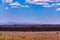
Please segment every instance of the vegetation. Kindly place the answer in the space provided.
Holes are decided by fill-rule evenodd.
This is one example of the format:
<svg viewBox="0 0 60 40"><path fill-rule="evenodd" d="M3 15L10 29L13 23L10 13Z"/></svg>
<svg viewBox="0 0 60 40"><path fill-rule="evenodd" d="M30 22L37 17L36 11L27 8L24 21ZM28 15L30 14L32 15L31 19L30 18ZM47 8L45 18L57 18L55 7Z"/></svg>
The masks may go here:
<svg viewBox="0 0 60 40"><path fill-rule="evenodd" d="M60 31L60 25L42 25L38 24L40 25L37 24L35 25L0 25L0 31Z"/></svg>
<svg viewBox="0 0 60 40"><path fill-rule="evenodd" d="M55 36L51 37L53 36L26 36L22 37L21 35L21 37L17 36L0 36L0 40L56 40Z"/></svg>
<svg viewBox="0 0 60 40"><path fill-rule="evenodd" d="M60 40L60 32L57 32L55 35L54 32L51 31L53 31L56 30L54 31L60 30L60 25L0 25L0 31L5 31L3 33L4 34L3 36L1 32L0 33L0 40ZM14 35L6 35L5 30L6 31L10 32L8 31L12 32L10 31L15 32L13 34L17 33L18 30L19 33L18 34ZM30 35L31 34L29 33L29 35L26 34L27 35L23 35L28 32L29 32L33 33L34 32L38 32L39 33L37 33L34 35ZM43 34L46 30L47 32L48 33L48 30L49 32L50 30L53 34L47 34ZM17 35L22 33L20 32L23 32L22 35ZM42 32L43 30L43 32L41 35L39 32ZM10 34L10 33L9 32L9 34Z"/></svg>
<svg viewBox="0 0 60 40"><path fill-rule="evenodd" d="M60 37L57 36L57 34L45 34L41 35L43 34L39 35L38 34L34 35L26 35L22 34L24 35L20 35L16 34L19 36L14 35L10 36L9 35L7 36L8 35L3 36L5 35L0 35L0 40L60 40ZM0 32L0 34L1 34L1 33ZM59 35L59 34L58 33L58 35Z"/></svg>

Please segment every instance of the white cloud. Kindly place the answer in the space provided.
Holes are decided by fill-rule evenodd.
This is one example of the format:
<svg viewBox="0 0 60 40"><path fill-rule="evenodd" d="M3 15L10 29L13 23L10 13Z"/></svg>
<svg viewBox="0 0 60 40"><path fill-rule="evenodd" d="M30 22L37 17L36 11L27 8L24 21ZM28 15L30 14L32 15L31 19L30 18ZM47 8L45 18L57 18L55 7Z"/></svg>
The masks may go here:
<svg viewBox="0 0 60 40"><path fill-rule="evenodd" d="M27 2L31 2L31 0L24 0Z"/></svg>
<svg viewBox="0 0 60 40"><path fill-rule="evenodd" d="M25 7L29 8L28 4L27 6L26 4Z"/></svg>
<svg viewBox="0 0 60 40"><path fill-rule="evenodd" d="M50 5L46 2L42 2L38 3L34 3L34 4L39 5L43 5L43 7L45 7L49 8L55 6L55 4Z"/></svg>
<svg viewBox="0 0 60 40"><path fill-rule="evenodd" d="M26 7L23 5L21 5L21 7Z"/></svg>
<svg viewBox="0 0 60 40"><path fill-rule="evenodd" d="M56 2L54 0L50 0L49 2Z"/></svg>
<svg viewBox="0 0 60 40"><path fill-rule="evenodd" d="M33 4L40 5L46 4L41 2L39 3L35 3Z"/></svg>
<svg viewBox="0 0 60 40"><path fill-rule="evenodd" d="M29 6L27 5L21 5L20 3L16 2L14 3L8 4L12 7L10 8L19 8L20 7L29 8Z"/></svg>
<svg viewBox="0 0 60 40"><path fill-rule="evenodd" d="M10 9L7 7L5 7L5 9Z"/></svg>
<svg viewBox="0 0 60 40"><path fill-rule="evenodd" d="M54 0L26 0L26 2L38 5L44 5L48 3L46 2L54 2ZM56 4L51 4L54 5Z"/></svg>
<svg viewBox="0 0 60 40"><path fill-rule="evenodd" d="M17 6L11 6L11 8L20 8Z"/></svg>
<svg viewBox="0 0 60 40"><path fill-rule="evenodd" d="M50 5L47 3L43 3L43 5Z"/></svg>
<svg viewBox="0 0 60 40"><path fill-rule="evenodd" d="M41 0L44 2L49 2L51 0Z"/></svg>
<svg viewBox="0 0 60 40"><path fill-rule="evenodd" d="M57 8L56 11L60 11L60 8Z"/></svg>
<svg viewBox="0 0 60 40"><path fill-rule="evenodd" d="M47 7L48 8L53 7L53 5L49 5L48 3L44 3L43 6L43 7Z"/></svg>
<svg viewBox="0 0 60 40"><path fill-rule="evenodd" d="M2 0L2 2L11 3L14 1L12 0Z"/></svg>
<svg viewBox="0 0 60 40"><path fill-rule="evenodd" d="M29 6L27 5L21 5L21 7L25 8L29 8Z"/></svg>
<svg viewBox="0 0 60 40"><path fill-rule="evenodd" d="M17 2L9 4L11 6L18 6L22 5Z"/></svg>
<svg viewBox="0 0 60 40"><path fill-rule="evenodd" d="M35 3L46 2L54 2L54 0L27 0L25 1L31 3Z"/></svg>
<svg viewBox="0 0 60 40"><path fill-rule="evenodd" d="M51 0L33 0L33 2L49 2Z"/></svg>
<svg viewBox="0 0 60 40"><path fill-rule="evenodd" d="M60 2L60 0L26 0L26 2L31 3L35 3L46 2Z"/></svg>
<svg viewBox="0 0 60 40"><path fill-rule="evenodd" d="M11 7L12 8L17 8L21 7L21 4L17 2L9 4Z"/></svg>
<svg viewBox="0 0 60 40"><path fill-rule="evenodd" d="M50 5L55 6L57 5L53 3L53 4Z"/></svg>
<svg viewBox="0 0 60 40"><path fill-rule="evenodd" d="M46 8L54 7L51 5L43 5L43 7L48 7Z"/></svg>
<svg viewBox="0 0 60 40"><path fill-rule="evenodd" d="M60 6L60 3L55 4L58 6Z"/></svg>
<svg viewBox="0 0 60 40"><path fill-rule="evenodd" d="M33 2L38 2L43 0L33 0Z"/></svg>

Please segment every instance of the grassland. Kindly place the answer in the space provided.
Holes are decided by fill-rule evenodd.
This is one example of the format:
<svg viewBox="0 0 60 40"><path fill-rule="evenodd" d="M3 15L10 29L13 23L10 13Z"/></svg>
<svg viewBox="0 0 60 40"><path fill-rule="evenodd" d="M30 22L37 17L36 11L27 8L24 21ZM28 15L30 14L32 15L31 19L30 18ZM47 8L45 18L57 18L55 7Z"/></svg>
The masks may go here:
<svg viewBox="0 0 60 40"><path fill-rule="evenodd" d="M46 31L41 32L43 31L40 32L23 32L19 31L21 32L13 31L0 31L0 40L60 40L60 32L58 31L49 31L48 32Z"/></svg>

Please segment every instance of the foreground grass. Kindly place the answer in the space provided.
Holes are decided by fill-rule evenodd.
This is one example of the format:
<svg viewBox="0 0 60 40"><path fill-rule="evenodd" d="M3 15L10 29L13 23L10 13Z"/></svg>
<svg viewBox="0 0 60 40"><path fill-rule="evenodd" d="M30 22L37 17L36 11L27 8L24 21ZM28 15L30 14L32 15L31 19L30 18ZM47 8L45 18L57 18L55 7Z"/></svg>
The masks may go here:
<svg viewBox="0 0 60 40"><path fill-rule="evenodd" d="M18 35L18 33L15 35L13 35L11 36L4 33L2 33L6 35L2 35L1 31L0 33L0 40L60 40L59 36L60 34L57 34L56 32L56 34L53 32L49 34L45 34L44 31L41 35L38 31L38 33L35 34L34 32L31 32L28 36L27 33L29 32L26 32L26 33L22 35ZM31 35L31 33L34 33L35 35ZM48 33L48 32L47 31L47 33Z"/></svg>
<svg viewBox="0 0 60 40"><path fill-rule="evenodd" d="M22 37L16 36L0 36L0 40L58 40L54 37L50 36L20 36Z"/></svg>

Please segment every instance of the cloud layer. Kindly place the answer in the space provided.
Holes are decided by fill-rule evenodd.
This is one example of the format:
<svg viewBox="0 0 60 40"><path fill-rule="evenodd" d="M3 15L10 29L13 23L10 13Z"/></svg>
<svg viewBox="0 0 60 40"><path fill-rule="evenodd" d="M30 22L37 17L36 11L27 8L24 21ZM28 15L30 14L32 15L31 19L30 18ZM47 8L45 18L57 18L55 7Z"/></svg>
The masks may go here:
<svg viewBox="0 0 60 40"><path fill-rule="evenodd" d="M26 0L26 3L31 3L37 5L42 5L42 7L47 8L56 7L60 6L60 0ZM19 7L25 8L29 8L29 6L25 4L26 5L23 5L16 1L15 3L14 1L14 4L12 1L12 0L7 1L9 0L5 1L8 2L10 1L11 3L8 5L12 7L10 8L21 8ZM57 8L56 11L60 11L60 8ZM5 9L9 9L9 7L5 7ZM51 4L50 5L50 3L51 3Z"/></svg>
<svg viewBox="0 0 60 40"><path fill-rule="evenodd" d="M27 5L21 5L20 3L16 2L14 3L8 4L12 7L10 8L21 8L19 7L29 8L29 6Z"/></svg>
<svg viewBox="0 0 60 40"><path fill-rule="evenodd" d="M14 1L12 0L2 0L3 4L4 2L7 3L12 3Z"/></svg>
<svg viewBox="0 0 60 40"><path fill-rule="evenodd" d="M31 1L36 2L60 2L60 0L26 0L26 2L33 2Z"/></svg>

